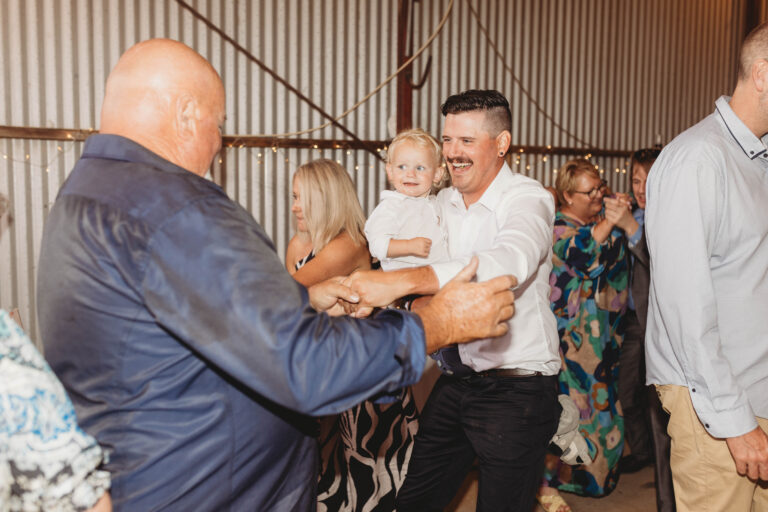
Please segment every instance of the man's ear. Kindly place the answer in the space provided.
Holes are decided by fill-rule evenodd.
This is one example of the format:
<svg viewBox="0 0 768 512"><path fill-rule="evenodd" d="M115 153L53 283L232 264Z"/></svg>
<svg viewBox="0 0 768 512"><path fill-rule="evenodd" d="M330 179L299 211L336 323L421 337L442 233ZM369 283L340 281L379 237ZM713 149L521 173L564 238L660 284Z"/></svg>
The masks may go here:
<svg viewBox="0 0 768 512"><path fill-rule="evenodd" d="M508 130L503 130L496 138L497 151L500 157L506 154L510 146L511 142L511 134Z"/></svg>
<svg viewBox="0 0 768 512"><path fill-rule="evenodd" d="M761 58L752 63L751 74L753 82L757 91L762 93L768 91L768 60Z"/></svg>
<svg viewBox="0 0 768 512"><path fill-rule="evenodd" d="M194 139L197 132L197 123L199 119L199 111L197 101L190 95L183 95L178 98L176 105L176 121L178 133L182 140Z"/></svg>

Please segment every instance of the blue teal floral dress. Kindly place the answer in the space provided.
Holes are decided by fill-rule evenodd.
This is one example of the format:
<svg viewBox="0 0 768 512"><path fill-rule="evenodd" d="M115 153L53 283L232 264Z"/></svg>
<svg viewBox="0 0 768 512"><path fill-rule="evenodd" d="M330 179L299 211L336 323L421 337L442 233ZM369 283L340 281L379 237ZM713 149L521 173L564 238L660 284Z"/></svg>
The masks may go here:
<svg viewBox="0 0 768 512"><path fill-rule="evenodd" d="M553 456L547 458L545 478L549 486L582 495L601 496L610 493L615 487L618 480L618 464L623 448L624 425L617 394L619 351L623 339L622 322L628 298L628 266L625 237L620 230L614 230L604 243L598 244L591 235L595 223L583 224L558 211L554 224L553 269L550 277L551 291L551 307L557 319L563 368L559 376L560 392L572 396L580 410L581 433L592 442L598 452L591 465L568 466Z"/></svg>
<svg viewBox="0 0 768 512"><path fill-rule="evenodd" d="M4 310L0 310L0 512L30 511L67 512L81 511L93 507L110 486L110 475L99 467L106 459L106 454L93 438L81 430L77 424L74 409L62 385L29 339Z"/></svg>

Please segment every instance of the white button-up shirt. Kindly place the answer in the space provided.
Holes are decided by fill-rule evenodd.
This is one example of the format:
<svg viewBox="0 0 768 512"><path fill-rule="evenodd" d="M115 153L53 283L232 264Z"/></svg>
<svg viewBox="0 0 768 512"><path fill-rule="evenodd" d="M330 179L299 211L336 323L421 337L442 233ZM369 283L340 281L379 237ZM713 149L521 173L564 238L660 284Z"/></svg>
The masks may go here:
<svg viewBox="0 0 768 512"><path fill-rule="evenodd" d="M646 235L651 258L651 280L646 340L648 383L687 386L697 415L711 435L720 438L738 436L757 427L755 416L768 417L768 214L768 157L765 142L754 135L730 108L727 96L717 99L715 112L677 137L664 149L652 168L647 181Z"/></svg>
<svg viewBox="0 0 768 512"><path fill-rule="evenodd" d="M459 345L459 353L463 363L478 371L499 368L515 368L539 371L546 375L556 375L560 369L559 344L556 321L549 304L554 212L554 202L550 193L537 181L513 172L506 163L478 201L466 208L461 194L453 187L440 191L438 198L448 235L450 261L432 265L442 287L468 263L473 254L479 257L477 280L481 282L505 274L513 274L519 281L515 291L515 314L509 322L509 331L505 335Z"/></svg>

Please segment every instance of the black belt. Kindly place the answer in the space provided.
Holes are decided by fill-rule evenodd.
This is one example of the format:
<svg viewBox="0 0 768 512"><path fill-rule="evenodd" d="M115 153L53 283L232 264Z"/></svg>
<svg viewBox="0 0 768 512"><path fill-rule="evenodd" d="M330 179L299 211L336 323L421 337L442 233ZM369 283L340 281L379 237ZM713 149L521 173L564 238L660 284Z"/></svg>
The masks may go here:
<svg viewBox="0 0 768 512"><path fill-rule="evenodd" d="M476 372L464 378L479 377L527 377L542 376L542 372L538 371L514 368L516 369L494 369Z"/></svg>

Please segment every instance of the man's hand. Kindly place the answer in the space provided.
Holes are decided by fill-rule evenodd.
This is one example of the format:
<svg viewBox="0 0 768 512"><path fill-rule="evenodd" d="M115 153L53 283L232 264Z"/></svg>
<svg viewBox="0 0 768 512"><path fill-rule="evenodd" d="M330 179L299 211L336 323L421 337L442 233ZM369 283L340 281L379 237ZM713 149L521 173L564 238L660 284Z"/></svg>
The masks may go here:
<svg viewBox="0 0 768 512"><path fill-rule="evenodd" d="M378 270L359 270L352 273L343 283L348 286L357 293L360 298L360 306L381 307L385 307L397 299L407 294L399 291L396 286L397 282L394 278L397 276L397 272L385 272Z"/></svg>
<svg viewBox="0 0 768 512"><path fill-rule="evenodd" d="M355 304L359 301L359 296L351 289L342 283L345 278L341 276L337 276L316 284L312 286L308 289L310 302L313 308L321 312L325 312L332 316L337 316L345 314L345 310L339 301Z"/></svg>
<svg viewBox="0 0 768 512"><path fill-rule="evenodd" d="M377 270L355 271L343 282L348 286L360 297L360 307L385 307L401 297L412 294L428 294L436 292L438 287L438 280L431 267L427 266L385 272Z"/></svg>
<svg viewBox="0 0 768 512"><path fill-rule="evenodd" d="M761 479L759 480L768 481L768 435L759 426L753 430L740 436L725 439L730 452L736 464L737 472L741 475L745 475L754 480Z"/></svg>
<svg viewBox="0 0 768 512"><path fill-rule="evenodd" d="M478 258L474 256L469 264L437 293L428 304L415 313L421 317L424 327L428 354L444 346L484 338L500 336L508 331L507 321L514 313L514 294L510 289L518 283L514 276L501 276L482 283L469 283L470 279L475 275L478 265Z"/></svg>

